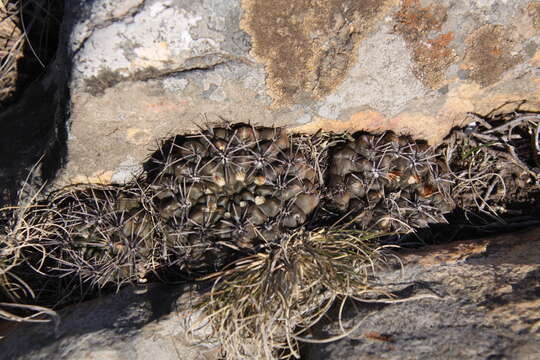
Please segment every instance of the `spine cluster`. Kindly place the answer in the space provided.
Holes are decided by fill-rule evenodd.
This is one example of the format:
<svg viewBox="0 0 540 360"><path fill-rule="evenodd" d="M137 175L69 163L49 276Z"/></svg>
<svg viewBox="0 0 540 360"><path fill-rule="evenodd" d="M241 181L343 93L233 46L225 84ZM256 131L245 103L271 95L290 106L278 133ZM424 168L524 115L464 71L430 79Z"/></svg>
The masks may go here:
<svg viewBox="0 0 540 360"><path fill-rule="evenodd" d="M366 134L358 134L352 140L338 146L331 151L327 191L329 204L337 213L349 215L353 222L363 229L374 229L382 231L409 231L415 228L422 228L434 223L445 222L444 215L453 209L450 192L452 182L445 164L433 148L424 143L415 141L408 136L398 136L391 132L376 135Z"/></svg>

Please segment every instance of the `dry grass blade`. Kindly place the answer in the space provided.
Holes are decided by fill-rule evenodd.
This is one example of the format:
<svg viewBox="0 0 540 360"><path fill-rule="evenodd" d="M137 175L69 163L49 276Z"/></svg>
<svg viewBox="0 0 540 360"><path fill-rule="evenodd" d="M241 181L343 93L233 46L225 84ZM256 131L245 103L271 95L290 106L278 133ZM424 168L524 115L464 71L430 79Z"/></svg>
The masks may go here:
<svg viewBox="0 0 540 360"><path fill-rule="evenodd" d="M379 267L383 266L386 258L382 248L376 248L370 240L382 235L342 229L322 229L310 232L299 231L282 240L281 244L268 252L256 254L238 261L225 270L200 280L214 279L214 284L199 306L207 315L213 324L216 336L220 339L227 359L269 359L299 357L298 336L322 317L338 297L361 297L367 294L376 294L387 298L391 295L370 287L370 279Z"/></svg>
<svg viewBox="0 0 540 360"><path fill-rule="evenodd" d="M34 305L30 305L0 302L0 318L11 321L20 322L28 322L39 323L48 322L53 320L57 326L59 323L59 318L58 314L54 311L48 308ZM32 314L21 316L17 315L2 309L9 309L9 308L26 311Z"/></svg>
<svg viewBox="0 0 540 360"><path fill-rule="evenodd" d="M48 230L41 225L43 219L40 215L42 207L38 205L36 199L41 191L41 188L29 201L19 206L0 209L1 213L7 213L6 218L10 220L0 237L0 298L10 301L0 303L0 318L19 322L23 321L40 322L47 321L42 315L49 315L49 319L54 317L54 311L39 306L29 305L24 303L35 299L35 291L26 279L18 275L18 269L28 265L30 255L34 264L39 267L47 256L46 250L38 241Z"/></svg>

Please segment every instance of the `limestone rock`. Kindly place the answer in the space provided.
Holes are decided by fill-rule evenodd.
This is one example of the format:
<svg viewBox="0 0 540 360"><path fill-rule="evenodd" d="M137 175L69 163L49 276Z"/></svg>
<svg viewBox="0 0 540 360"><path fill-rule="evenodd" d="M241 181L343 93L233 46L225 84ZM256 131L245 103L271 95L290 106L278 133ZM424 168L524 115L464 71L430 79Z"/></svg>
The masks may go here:
<svg viewBox="0 0 540 360"><path fill-rule="evenodd" d="M390 304L359 304L356 311L351 306L345 314L344 328L348 329L361 322L360 327L347 338L329 344L309 346L307 358L312 359L464 359L534 359L540 357L540 228L524 232L502 235L491 238L425 247L421 251L405 255L403 272L381 274L380 284L383 288L392 289L399 298L429 294L440 297ZM315 338L323 338L338 333L338 323L328 321L313 334Z"/></svg>
<svg viewBox="0 0 540 360"><path fill-rule="evenodd" d="M59 183L86 182L122 183L140 169L139 164L162 138L222 120L267 125L289 126L293 131L391 129L436 143L454 126L471 121L466 112L486 114L495 109L506 111L515 109L534 110L540 105L539 72L540 60L538 2L522 0L510 1L453 1L417 0L321 1L207 0L194 2L183 0L128 0L119 5L113 0L66 1L65 56L72 69L71 77L69 161Z"/></svg>
<svg viewBox="0 0 540 360"><path fill-rule="evenodd" d="M117 294L104 297L67 308L60 312L60 322L56 327L54 323L11 326L3 331L1 359L91 359L128 360L155 359L218 360L219 348L207 338L211 333L208 327L195 323L202 320L190 308L193 295L187 287L183 288L156 285L149 287L148 292L143 294L136 293L133 288L125 288ZM188 332L192 325L195 329L192 333Z"/></svg>

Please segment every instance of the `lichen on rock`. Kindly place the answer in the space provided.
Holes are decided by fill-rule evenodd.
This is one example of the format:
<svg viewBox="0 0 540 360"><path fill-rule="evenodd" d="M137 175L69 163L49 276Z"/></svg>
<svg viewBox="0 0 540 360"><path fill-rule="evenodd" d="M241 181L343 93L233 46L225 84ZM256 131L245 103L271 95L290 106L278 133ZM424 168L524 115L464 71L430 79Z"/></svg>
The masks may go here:
<svg viewBox="0 0 540 360"><path fill-rule="evenodd" d="M438 4L422 7L418 0L407 0L402 2L402 8L395 14L395 31L403 36L408 45L414 64L414 72L417 78L421 80L424 85L432 89L437 89L443 85L446 78L446 72L449 66L457 60L456 51L452 48L451 44L454 39L454 32L449 32L441 34L434 37L429 36L434 32L439 32L447 17L446 8L442 5Z"/></svg>
<svg viewBox="0 0 540 360"><path fill-rule="evenodd" d="M527 13L528 15L531 19L534 26L536 30L540 32L540 2L536 1L532 1L534 2L530 2L527 6Z"/></svg>
<svg viewBox="0 0 540 360"><path fill-rule="evenodd" d="M345 1L308 1L304 0L296 1L281 0L277 1L243 0L245 14L242 20L242 26L252 38L252 55L265 64L267 75L267 89L275 104L290 104L312 98L317 98L328 94L343 80L349 68L356 60L355 51L359 42L367 35L374 25L389 10L392 0Z"/></svg>
<svg viewBox="0 0 540 360"><path fill-rule="evenodd" d="M519 42L517 36L507 26L487 24L474 31L466 40L467 47L464 62L465 66L470 72L470 78L484 87L489 86L500 80L503 73L516 66L524 60L522 55L514 52L515 48Z"/></svg>

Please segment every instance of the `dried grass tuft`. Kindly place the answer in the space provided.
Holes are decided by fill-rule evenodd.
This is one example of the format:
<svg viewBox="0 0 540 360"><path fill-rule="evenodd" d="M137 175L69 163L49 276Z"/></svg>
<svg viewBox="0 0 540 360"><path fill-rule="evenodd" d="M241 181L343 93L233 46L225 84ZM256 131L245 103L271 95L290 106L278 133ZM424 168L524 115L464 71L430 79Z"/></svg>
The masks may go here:
<svg viewBox="0 0 540 360"><path fill-rule="evenodd" d="M299 337L320 319L338 298L360 298L368 294L390 298L391 294L370 286L370 279L387 261L386 247L377 247L371 240L384 235L379 233L369 233L341 228L331 228L305 232L301 230L283 239L280 245L266 252L253 255L237 261L228 268L200 280L213 280L213 286L203 297L198 307L206 313L222 346L226 359L284 359L292 356L299 358Z"/></svg>
<svg viewBox="0 0 540 360"><path fill-rule="evenodd" d="M529 202L532 194L540 190L540 175L537 171L540 167L540 150L539 139L540 115L532 113L519 113L502 114L487 120L476 115L476 123L468 128L454 130L440 147L447 165L449 173L455 184L452 190L452 197L460 202L460 206L466 210L479 211L503 221L499 216L509 211L507 204L514 202Z"/></svg>
<svg viewBox="0 0 540 360"><path fill-rule="evenodd" d="M49 308L30 304L36 297L34 290L27 280L18 274L21 268L31 266L41 267L48 255L46 249L39 241L47 232L38 217L34 216L43 207L38 205L36 199L39 195L40 190L28 201L18 206L2 208L0 212L5 219L9 219L6 226L9 230L2 229L0 233L0 299L0 318L7 320L19 322L45 322L52 319L57 320L57 314Z"/></svg>

